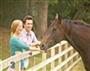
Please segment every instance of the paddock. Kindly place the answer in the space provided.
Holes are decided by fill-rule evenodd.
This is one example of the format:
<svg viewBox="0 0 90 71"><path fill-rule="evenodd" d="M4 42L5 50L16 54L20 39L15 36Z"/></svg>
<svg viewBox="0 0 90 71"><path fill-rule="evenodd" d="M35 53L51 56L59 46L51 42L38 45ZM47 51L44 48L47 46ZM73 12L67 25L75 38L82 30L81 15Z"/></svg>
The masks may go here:
<svg viewBox="0 0 90 71"><path fill-rule="evenodd" d="M16 66L16 71L20 71L20 60L21 60L25 58L29 58L33 57L32 66L27 69L26 71L71 71L72 69L73 68L74 68L76 64L77 64L81 61L81 57L79 55L72 47L73 46L71 46L67 43L69 42L63 41L62 42L57 44L49 49L47 53L44 52L40 50L30 49L32 50L23 53L18 53L14 56L12 56L0 62L0 67L1 71L2 71L7 68L10 67L11 63L11 62L15 62L16 64L15 68ZM40 54L40 58L39 56L40 62L37 63L36 57L39 53ZM30 52L32 51L32 55L30 55Z"/></svg>

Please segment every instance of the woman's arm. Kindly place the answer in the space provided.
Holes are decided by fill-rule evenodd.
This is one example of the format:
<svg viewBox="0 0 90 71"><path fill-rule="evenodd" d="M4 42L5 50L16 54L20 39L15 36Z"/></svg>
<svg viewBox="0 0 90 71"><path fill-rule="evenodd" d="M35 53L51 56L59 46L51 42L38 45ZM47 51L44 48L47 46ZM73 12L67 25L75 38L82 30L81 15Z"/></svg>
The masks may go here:
<svg viewBox="0 0 90 71"><path fill-rule="evenodd" d="M19 39L15 39L16 48L17 47L21 49L25 49L28 50L30 46L29 46L20 40Z"/></svg>

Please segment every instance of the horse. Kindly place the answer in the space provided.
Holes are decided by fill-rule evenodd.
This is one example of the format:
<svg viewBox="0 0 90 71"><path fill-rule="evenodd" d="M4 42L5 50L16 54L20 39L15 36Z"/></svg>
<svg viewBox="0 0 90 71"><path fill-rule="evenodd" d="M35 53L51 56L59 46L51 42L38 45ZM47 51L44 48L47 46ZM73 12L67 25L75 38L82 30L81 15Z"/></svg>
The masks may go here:
<svg viewBox="0 0 90 71"><path fill-rule="evenodd" d="M79 20L75 20L61 19L60 16L56 16L52 21L50 25L47 29L44 35L43 36L42 40L41 38L41 42L40 49L46 51L48 50L46 49L50 49L49 48L57 43L61 42L63 40L69 41L67 42L73 46L73 47L80 55L84 64L84 66L86 70L86 71L90 71L90 25L86 23L83 21Z"/></svg>

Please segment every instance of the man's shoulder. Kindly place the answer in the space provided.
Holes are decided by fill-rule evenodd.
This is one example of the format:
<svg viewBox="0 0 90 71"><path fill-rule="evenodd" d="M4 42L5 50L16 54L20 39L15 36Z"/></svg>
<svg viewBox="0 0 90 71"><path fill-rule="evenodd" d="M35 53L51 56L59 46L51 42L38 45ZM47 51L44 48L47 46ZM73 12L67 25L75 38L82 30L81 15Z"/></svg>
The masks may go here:
<svg viewBox="0 0 90 71"><path fill-rule="evenodd" d="M31 35L35 35L35 34L32 30L31 33L30 31Z"/></svg>
<svg viewBox="0 0 90 71"><path fill-rule="evenodd" d="M34 32L33 31L29 32L34 34Z"/></svg>

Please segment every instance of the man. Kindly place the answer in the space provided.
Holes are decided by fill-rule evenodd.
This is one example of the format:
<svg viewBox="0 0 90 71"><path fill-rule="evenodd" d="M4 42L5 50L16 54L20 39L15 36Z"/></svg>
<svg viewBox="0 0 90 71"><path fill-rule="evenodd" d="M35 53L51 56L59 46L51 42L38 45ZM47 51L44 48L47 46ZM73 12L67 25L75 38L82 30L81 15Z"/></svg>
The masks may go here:
<svg viewBox="0 0 90 71"><path fill-rule="evenodd" d="M23 22L24 28L20 36L20 40L21 40L26 44L30 46L34 46L40 44L40 43L37 39L34 32L32 31L33 25L33 20L31 16L28 15L24 17ZM23 61L23 65L22 63L23 66L21 67L26 68L27 68L28 64L29 63L27 59L21 61ZM25 51L24 49L23 52Z"/></svg>

